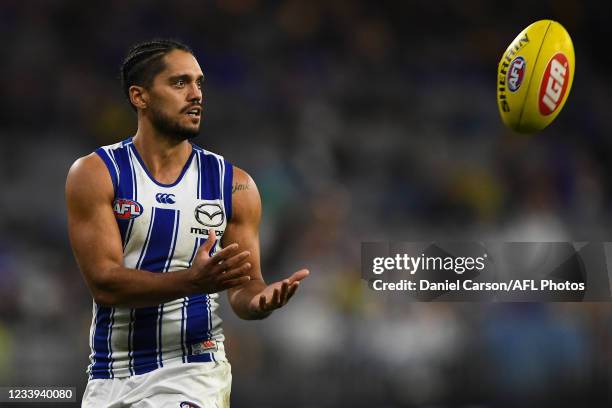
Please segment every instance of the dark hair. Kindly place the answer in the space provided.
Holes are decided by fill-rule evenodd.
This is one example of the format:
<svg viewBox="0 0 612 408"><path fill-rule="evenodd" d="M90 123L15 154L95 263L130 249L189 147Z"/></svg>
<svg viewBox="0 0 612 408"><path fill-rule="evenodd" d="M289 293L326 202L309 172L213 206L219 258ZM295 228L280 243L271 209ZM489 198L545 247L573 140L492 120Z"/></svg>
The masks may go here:
<svg viewBox="0 0 612 408"><path fill-rule="evenodd" d="M165 55L174 50L181 50L193 54L193 52L190 47L176 40L168 39L155 39L150 41L139 43L135 45L130 49L121 66L120 76L124 93L133 109L136 110L135 106L130 101L129 90L130 86L135 85L146 87L151 85L155 76L164 70L165 66L163 59Z"/></svg>

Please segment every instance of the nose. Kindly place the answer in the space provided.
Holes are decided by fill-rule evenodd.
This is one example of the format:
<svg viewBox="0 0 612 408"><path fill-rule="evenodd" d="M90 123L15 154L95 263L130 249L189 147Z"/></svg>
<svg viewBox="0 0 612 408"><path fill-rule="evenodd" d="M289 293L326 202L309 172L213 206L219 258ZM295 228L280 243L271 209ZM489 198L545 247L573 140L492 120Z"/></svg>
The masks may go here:
<svg viewBox="0 0 612 408"><path fill-rule="evenodd" d="M189 90L188 98L189 102L195 102L202 103L203 93L202 94L202 89L199 87L197 83L192 83Z"/></svg>

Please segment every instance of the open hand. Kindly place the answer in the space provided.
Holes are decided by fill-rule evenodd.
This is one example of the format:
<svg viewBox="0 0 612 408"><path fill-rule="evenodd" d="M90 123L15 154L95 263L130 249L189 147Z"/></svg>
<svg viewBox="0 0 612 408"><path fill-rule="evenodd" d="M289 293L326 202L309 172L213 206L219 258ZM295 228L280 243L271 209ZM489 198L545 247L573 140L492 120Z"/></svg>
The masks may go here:
<svg viewBox="0 0 612 408"><path fill-rule="evenodd" d="M269 285L255 296L254 296L249 305L249 311L254 314L268 313L285 305L296 292L301 281L309 275L309 270L303 269L296 272L288 278L281 281L276 282Z"/></svg>

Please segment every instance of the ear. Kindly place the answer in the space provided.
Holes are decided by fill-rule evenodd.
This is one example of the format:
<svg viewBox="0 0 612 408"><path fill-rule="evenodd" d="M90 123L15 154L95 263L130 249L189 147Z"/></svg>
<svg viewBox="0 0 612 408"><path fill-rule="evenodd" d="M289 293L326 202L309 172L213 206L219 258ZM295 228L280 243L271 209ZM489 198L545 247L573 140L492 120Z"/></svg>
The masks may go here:
<svg viewBox="0 0 612 408"><path fill-rule="evenodd" d="M137 85L131 85L128 91L131 103L138 109L146 109L148 105L148 94L145 88Z"/></svg>

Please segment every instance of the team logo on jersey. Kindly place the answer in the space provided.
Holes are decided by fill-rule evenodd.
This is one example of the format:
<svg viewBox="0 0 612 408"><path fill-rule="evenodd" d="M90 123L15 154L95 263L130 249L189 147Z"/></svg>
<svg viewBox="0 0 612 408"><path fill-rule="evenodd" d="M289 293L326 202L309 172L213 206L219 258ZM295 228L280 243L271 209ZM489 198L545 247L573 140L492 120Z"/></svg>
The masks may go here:
<svg viewBox="0 0 612 408"><path fill-rule="evenodd" d="M219 204L215 203L204 203L197 206L195 210L195 217L198 222L203 225L207 227L218 227L222 225L224 221L224 213L222 208Z"/></svg>
<svg viewBox="0 0 612 408"><path fill-rule="evenodd" d="M192 402L184 401L180 403L179 408L200 408L200 406Z"/></svg>
<svg viewBox="0 0 612 408"><path fill-rule="evenodd" d="M113 203L113 208L116 218L121 219L132 219L137 217L141 215L143 211L143 208L141 204L133 200L120 198L121 199L116 199Z"/></svg>
<svg viewBox="0 0 612 408"><path fill-rule="evenodd" d="M175 195L173 194L161 193L157 193L155 197L157 202L159 203L166 204L175 204Z"/></svg>

